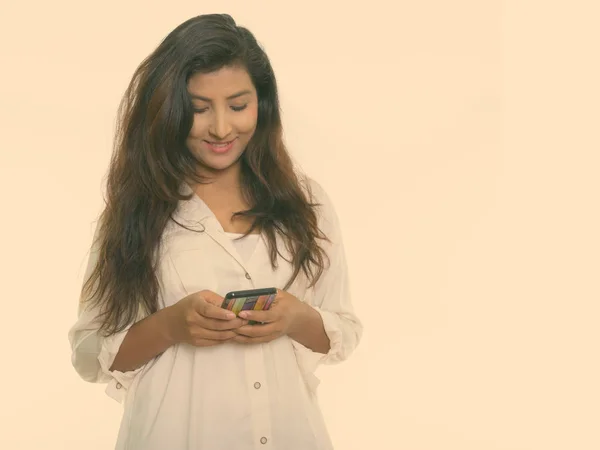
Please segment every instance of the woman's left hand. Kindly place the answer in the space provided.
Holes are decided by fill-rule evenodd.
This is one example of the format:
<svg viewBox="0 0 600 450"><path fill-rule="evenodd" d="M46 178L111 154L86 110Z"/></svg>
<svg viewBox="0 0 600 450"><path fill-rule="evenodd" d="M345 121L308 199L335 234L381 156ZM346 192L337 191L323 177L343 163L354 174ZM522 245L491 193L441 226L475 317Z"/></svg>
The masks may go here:
<svg viewBox="0 0 600 450"><path fill-rule="evenodd" d="M239 317L250 321L263 322L252 325L245 325L236 329L237 336L231 339L235 342L247 344L251 344L266 343L284 335L288 334L294 330L299 317L305 309L306 305L294 296L284 291L278 289L277 294L269 310L263 311L255 310L239 312Z"/></svg>

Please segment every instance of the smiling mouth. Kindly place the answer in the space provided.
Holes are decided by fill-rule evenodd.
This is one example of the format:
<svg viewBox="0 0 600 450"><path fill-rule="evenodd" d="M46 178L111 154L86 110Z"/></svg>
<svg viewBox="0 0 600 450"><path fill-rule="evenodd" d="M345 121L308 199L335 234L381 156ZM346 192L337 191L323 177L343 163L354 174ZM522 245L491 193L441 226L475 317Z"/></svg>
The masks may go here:
<svg viewBox="0 0 600 450"><path fill-rule="evenodd" d="M208 141L206 141L208 144L216 146L224 146L229 144L235 140L234 138L233 140L220 142Z"/></svg>
<svg viewBox="0 0 600 450"><path fill-rule="evenodd" d="M223 142L215 142L205 141L210 150L217 153L224 153L231 149L232 146L236 139L231 140Z"/></svg>

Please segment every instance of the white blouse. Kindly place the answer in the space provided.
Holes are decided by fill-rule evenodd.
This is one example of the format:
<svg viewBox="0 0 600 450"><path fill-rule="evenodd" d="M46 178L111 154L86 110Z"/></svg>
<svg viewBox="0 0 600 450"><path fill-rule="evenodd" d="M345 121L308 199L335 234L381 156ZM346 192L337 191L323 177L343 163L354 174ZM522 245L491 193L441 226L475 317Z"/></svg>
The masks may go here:
<svg viewBox="0 0 600 450"><path fill-rule="evenodd" d="M317 310L321 315L331 348L326 355L314 352L286 336L264 344L225 343L214 347L196 347L184 343L175 345L141 367L129 372L109 371L128 329L107 338L99 336L95 310L80 305L77 320L69 332L73 366L83 380L107 384L106 393L125 406L116 445L116 450L324 450L333 448L318 404L316 392L319 381L314 373L319 364L335 364L347 359L357 346L362 336L362 324L354 313L350 297L346 261L338 219L330 199L319 184L307 177L306 182L319 204L319 225L332 242L325 245L331 263L315 287L309 289L302 272L288 291ZM175 215L176 220L197 231L189 231L171 221L164 231L158 273L161 288L159 300L160 308L171 305L188 295L206 288L223 296L231 290L272 287L283 288L291 273L291 265L280 257L278 268L272 270L265 240L260 234L234 242L204 202L195 194L190 201L181 201ZM96 250L92 247L85 276L86 280L97 261ZM280 239L277 246L285 257L290 257ZM184 185L185 192L192 192L188 185Z"/></svg>
<svg viewBox="0 0 600 450"><path fill-rule="evenodd" d="M247 262L250 258L256 247L259 243L261 236L257 234L253 234L243 237L243 234L237 233L226 232L225 234L231 238L234 245L238 253L243 260Z"/></svg>

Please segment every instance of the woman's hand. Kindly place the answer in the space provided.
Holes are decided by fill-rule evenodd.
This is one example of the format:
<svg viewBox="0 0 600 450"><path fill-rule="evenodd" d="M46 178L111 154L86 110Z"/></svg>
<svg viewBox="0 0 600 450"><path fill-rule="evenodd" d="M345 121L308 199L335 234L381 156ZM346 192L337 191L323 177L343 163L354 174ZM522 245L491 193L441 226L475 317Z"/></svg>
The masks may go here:
<svg viewBox="0 0 600 450"><path fill-rule="evenodd" d="M184 342L196 346L204 347L217 345L229 341L238 336L235 330L247 324L248 320L236 317L234 313L220 307L223 298L212 291L204 290L189 295L173 305L169 307L168 323L167 327L169 336L175 343Z"/></svg>
<svg viewBox="0 0 600 450"><path fill-rule="evenodd" d="M240 318L250 321L262 322L254 325L243 325L235 330L236 335L232 340L239 343L248 344L266 343L273 340L281 336L295 332L301 316L304 314L307 305L302 302L294 296L284 291L278 290L275 298L269 310L263 311L243 311L239 313Z"/></svg>

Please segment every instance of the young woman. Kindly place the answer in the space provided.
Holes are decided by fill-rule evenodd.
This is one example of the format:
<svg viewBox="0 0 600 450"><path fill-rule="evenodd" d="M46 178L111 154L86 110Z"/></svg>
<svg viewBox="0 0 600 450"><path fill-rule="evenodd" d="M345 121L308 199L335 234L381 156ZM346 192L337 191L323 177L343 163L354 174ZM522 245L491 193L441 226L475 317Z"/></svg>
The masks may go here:
<svg viewBox="0 0 600 450"><path fill-rule="evenodd" d="M350 301L345 256L337 217L330 200L318 183L295 170L283 142L276 82L270 62L252 34L227 15L204 15L189 20L177 27L138 68L122 102L115 149L108 176L106 206L99 221L86 272L78 318L70 332L73 366L85 381L107 383L107 393L125 406L116 448L138 450L235 450L254 449L305 450L333 448L317 402L315 370L319 364L340 362L348 358L360 341L362 327ZM277 287L277 296L269 311L243 311L237 316L221 306L224 295L232 290Z"/></svg>

